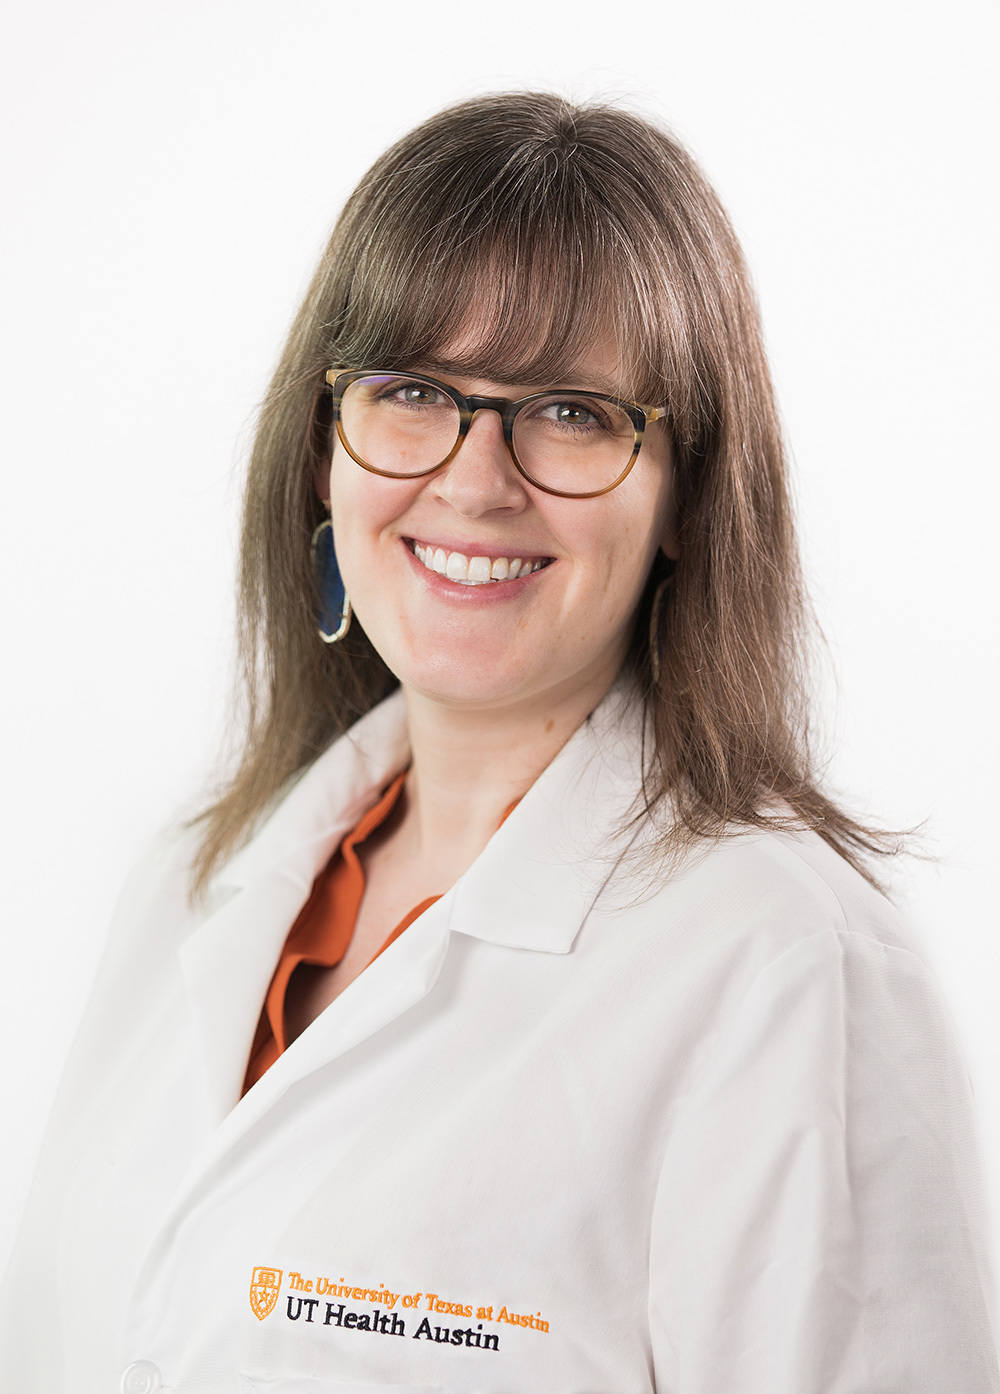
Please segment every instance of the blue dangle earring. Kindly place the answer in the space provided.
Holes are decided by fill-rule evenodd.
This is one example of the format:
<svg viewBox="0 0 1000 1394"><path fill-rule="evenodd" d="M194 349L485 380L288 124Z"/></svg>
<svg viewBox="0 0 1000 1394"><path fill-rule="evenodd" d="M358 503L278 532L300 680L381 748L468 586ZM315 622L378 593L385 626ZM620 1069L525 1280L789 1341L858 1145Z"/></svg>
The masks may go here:
<svg viewBox="0 0 1000 1394"><path fill-rule="evenodd" d="M325 643L332 644L341 640L349 629L352 613L351 603L347 596L337 561L334 547L332 521L327 519L316 528L311 540L311 557L320 597L317 631Z"/></svg>

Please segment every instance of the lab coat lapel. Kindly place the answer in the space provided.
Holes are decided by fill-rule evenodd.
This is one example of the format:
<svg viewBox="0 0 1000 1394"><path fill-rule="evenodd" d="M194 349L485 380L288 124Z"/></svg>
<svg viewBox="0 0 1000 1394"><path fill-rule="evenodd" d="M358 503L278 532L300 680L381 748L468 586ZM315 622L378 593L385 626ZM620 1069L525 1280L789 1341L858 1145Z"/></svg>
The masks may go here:
<svg viewBox="0 0 1000 1394"><path fill-rule="evenodd" d="M210 886L209 903L215 907L181 946L180 963L190 1009L204 1063L209 1099L217 1122L237 1103L264 996L288 931L309 894L314 879L341 840L378 793L408 759L402 696L396 693L360 721L345 738L336 742L302 777L245 847L221 870Z"/></svg>
<svg viewBox="0 0 1000 1394"><path fill-rule="evenodd" d="M211 1109L216 1122L222 1119L238 1099L264 997L286 935L308 895L311 881L302 868L293 866L275 868L250 883L207 920L181 947L181 966L190 1009L203 1060Z"/></svg>
<svg viewBox="0 0 1000 1394"><path fill-rule="evenodd" d="M448 906L440 901L423 916L341 994L271 1066L249 1092L222 1117L188 1175L176 1202L180 1206L196 1181L275 1105L292 1085L350 1050L396 1019L425 996L436 981L448 944ZM246 1061L242 1062L235 1091L238 1096ZM256 1026L259 1002L253 1019Z"/></svg>

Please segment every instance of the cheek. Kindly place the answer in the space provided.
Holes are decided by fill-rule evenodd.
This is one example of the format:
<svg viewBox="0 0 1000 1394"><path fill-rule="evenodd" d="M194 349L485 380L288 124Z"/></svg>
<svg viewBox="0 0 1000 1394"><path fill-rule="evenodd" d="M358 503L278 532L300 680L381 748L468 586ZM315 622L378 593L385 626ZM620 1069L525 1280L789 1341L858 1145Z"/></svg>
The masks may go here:
<svg viewBox="0 0 1000 1394"><path fill-rule="evenodd" d="M383 479L357 465L337 444L330 472L330 500L338 557L343 553L345 563L349 564L349 555L367 552L378 545L385 530L408 506L413 490L413 483Z"/></svg>
<svg viewBox="0 0 1000 1394"><path fill-rule="evenodd" d="M572 501L579 511L564 516L561 534L570 556L582 563L577 569L576 583L591 592L591 603L604 615L631 608L641 593L658 547L666 506L666 501L655 477L650 481L640 481L648 486L624 493L616 499L613 494L586 501Z"/></svg>
<svg viewBox="0 0 1000 1394"><path fill-rule="evenodd" d="M364 473L346 454L338 443L335 449L330 469L330 497L331 511L336 527L346 529L348 525L364 513L366 502L366 493Z"/></svg>

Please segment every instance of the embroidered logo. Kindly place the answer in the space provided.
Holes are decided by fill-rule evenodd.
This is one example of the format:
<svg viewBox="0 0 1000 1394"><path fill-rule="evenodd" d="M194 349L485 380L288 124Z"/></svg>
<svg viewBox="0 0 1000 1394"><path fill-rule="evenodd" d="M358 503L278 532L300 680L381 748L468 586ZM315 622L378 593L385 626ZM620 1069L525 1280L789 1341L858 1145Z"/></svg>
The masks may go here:
<svg viewBox="0 0 1000 1394"><path fill-rule="evenodd" d="M274 1310L280 1290L283 1271L265 1267L254 1267L249 1293L250 1304L255 1316L261 1321Z"/></svg>

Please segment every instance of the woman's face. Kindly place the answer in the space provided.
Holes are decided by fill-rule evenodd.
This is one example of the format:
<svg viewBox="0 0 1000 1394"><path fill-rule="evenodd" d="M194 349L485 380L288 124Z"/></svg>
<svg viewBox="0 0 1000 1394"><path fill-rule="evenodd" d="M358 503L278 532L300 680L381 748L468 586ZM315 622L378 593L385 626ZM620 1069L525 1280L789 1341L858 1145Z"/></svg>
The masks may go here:
<svg viewBox="0 0 1000 1394"><path fill-rule="evenodd" d="M648 426L639 455L625 481L605 495L588 499L560 498L534 487L518 473L506 449L497 412L478 412L457 455L437 473L410 480L388 479L359 467L336 439L328 488L337 557L354 610L376 650L405 687L444 704L481 707L557 701L585 688L610 686L624 658L637 605L658 547L675 557L670 444L662 421ZM467 559L486 558L495 575L516 559L544 565L516 578L469 586L431 569L442 553L452 561L448 569L457 578ZM581 360L571 386L615 394L615 355L600 351ZM435 374L464 393L518 398L557 384L511 383ZM485 574L482 560L473 563L472 578Z"/></svg>

